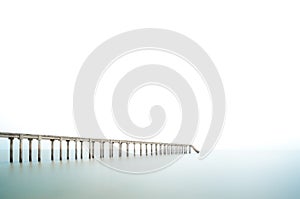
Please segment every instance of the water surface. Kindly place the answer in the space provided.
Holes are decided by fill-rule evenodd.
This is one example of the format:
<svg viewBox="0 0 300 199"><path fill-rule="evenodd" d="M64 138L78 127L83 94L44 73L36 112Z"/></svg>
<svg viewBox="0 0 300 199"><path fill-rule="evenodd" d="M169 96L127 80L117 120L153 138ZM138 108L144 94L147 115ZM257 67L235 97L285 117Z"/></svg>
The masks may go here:
<svg viewBox="0 0 300 199"><path fill-rule="evenodd" d="M300 198L300 155L299 151L284 151L280 152L264 151L215 151L206 159L201 161L197 159L196 154L188 154L174 164L167 168L157 172L143 175L131 175L115 171L104 166L96 160L74 160L59 162L60 161L53 162L45 160L41 163L30 163L26 162L22 164L17 163L9 164L6 159L7 155L0 157L0 199L12 199L59 198L63 199L74 198L161 198L165 199L168 198L180 199L185 198L223 198L238 198L261 199L276 198ZM142 157L116 159L112 161L159 161L159 159L164 157Z"/></svg>

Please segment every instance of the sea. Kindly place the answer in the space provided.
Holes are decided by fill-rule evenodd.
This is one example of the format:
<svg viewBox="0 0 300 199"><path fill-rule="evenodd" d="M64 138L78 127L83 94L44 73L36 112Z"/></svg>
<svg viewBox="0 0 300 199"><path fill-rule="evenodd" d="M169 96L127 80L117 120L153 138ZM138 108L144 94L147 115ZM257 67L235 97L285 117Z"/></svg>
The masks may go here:
<svg viewBox="0 0 300 199"><path fill-rule="evenodd" d="M275 199L300 199L300 151L294 151L246 150L242 151L234 150L214 150L207 158L200 160L197 153L187 154L173 164L161 170L144 174L135 174L117 171L106 166L96 159L89 160L86 153L83 160L74 160L74 150L71 151L71 160L58 161L58 151L55 152L56 156L55 161L50 161L50 150L42 150L43 160L39 164L36 160L36 154L33 158L34 162L29 163L25 157L22 164L18 163L18 156L14 153L14 163L9 163L9 150L1 149L0 154L0 199L83 199L87 198L92 199L135 199L169 199ZM126 162L131 161L161 161L168 156L134 156L129 157L115 158L106 161ZM24 157L29 152L24 151Z"/></svg>

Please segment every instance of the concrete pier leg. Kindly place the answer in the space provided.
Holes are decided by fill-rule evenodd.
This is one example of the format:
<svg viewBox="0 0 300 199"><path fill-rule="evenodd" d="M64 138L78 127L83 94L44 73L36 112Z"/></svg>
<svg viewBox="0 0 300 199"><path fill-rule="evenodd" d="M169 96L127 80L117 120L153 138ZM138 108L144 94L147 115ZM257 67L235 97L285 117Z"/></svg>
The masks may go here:
<svg viewBox="0 0 300 199"><path fill-rule="evenodd" d="M113 152L114 154L113 150L113 146L114 142L112 142L111 147L111 158L113 158Z"/></svg>
<svg viewBox="0 0 300 199"><path fill-rule="evenodd" d="M140 156L142 156L142 143L140 143Z"/></svg>
<svg viewBox="0 0 300 199"><path fill-rule="evenodd" d="M182 146L179 146L180 154L182 154Z"/></svg>
<svg viewBox="0 0 300 199"><path fill-rule="evenodd" d="M174 150L173 148L174 151L174 154L176 154L176 145L173 146Z"/></svg>
<svg viewBox="0 0 300 199"><path fill-rule="evenodd" d="M104 142L100 142L100 158L103 158L104 156Z"/></svg>
<svg viewBox="0 0 300 199"><path fill-rule="evenodd" d="M189 152L191 155L191 146L189 146Z"/></svg>
<svg viewBox="0 0 300 199"><path fill-rule="evenodd" d="M135 143L133 143L134 147L134 156L136 156L136 152Z"/></svg>
<svg viewBox="0 0 300 199"><path fill-rule="evenodd" d="M165 147L165 155L168 155L169 146L166 144Z"/></svg>
<svg viewBox="0 0 300 199"><path fill-rule="evenodd" d="M119 157L123 156L122 155L122 142L120 142L119 145Z"/></svg>
<svg viewBox="0 0 300 199"><path fill-rule="evenodd" d="M146 151L145 149L146 153L146 156L148 156L148 147L146 143L145 145Z"/></svg>
<svg viewBox="0 0 300 199"><path fill-rule="evenodd" d="M49 140L51 141L51 161L54 161L54 140L53 139Z"/></svg>
<svg viewBox="0 0 300 199"><path fill-rule="evenodd" d="M126 143L126 156L129 157L129 143Z"/></svg>
<svg viewBox="0 0 300 199"><path fill-rule="evenodd" d="M32 139L30 139L32 138L28 139L29 143L29 162L32 162Z"/></svg>
<svg viewBox="0 0 300 199"><path fill-rule="evenodd" d="M166 155L166 145L164 145L164 153L162 154Z"/></svg>
<svg viewBox="0 0 300 199"><path fill-rule="evenodd" d="M167 152L166 153L167 155L170 154L170 147L171 146L167 145Z"/></svg>
<svg viewBox="0 0 300 199"><path fill-rule="evenodd" d="M151 144L150 147L151 153L150 151L152 157L153 153L153 144Z"/></svg>
<svg viewBox="0 0 300 199"><path fill-rule="evenodd" d="M81 146L80 153L80 158L83 159L83 141L80 141Z"/></svg>
<svg viewBox="0 0 300 199"><path fill-rule="evenodd" d="M174 145L173 148L173 154L176 154L176 145Z"/></svg>
<svg viewBox="0 0 300 199"><path fill-rule="evenodd" d="M165 155L169 154L168 153L168 145L165 145Z"/></svg>
<svg viewBox="0 0 300 199"><path fill-rule="evenodd" d="M167 145L167 155L171 154L170 153L170 145Z"/></svg>
<svg viewBox="0 0 300 199"><path fill-rule="evenodd" d="M94 147L95 141L92 141L92 159L94 159L94 151L95 153Z"/></svg>
<svg viewBox="0 0 300 199"><path fill-rule="evenodd" d="M155 154L158 155L157 144L155 144Z"/></svg>
<svg viewBox="0 0 300 199"><path fill-rule="evenodd" d="M23 138L22 135L20 135L19 140L19 162L22 163L22 161L23 153L21 152L23 152L22 149L23 148L22 143Z"/></svg>
<svg viewBox="0 0 300 199"><path fill-rule="evenodd" d="M100 158L104 158L104 142L101 142L100 145Z"/></svg>
<svg viewBox="0 0 300 199"><path fill-rule="evenodd" d="M67 144L67 160L69 160L70 150L69 151L70 140L66 140Z"/></svg>
<svg viewBox="0 0 300 199"><path fill-rule="evenodd" d="M75 140L75 160L77 160L78 152L78 145L77 147L78 143L78 140Z"/></svg>
<svg viewBox="0 0 300 199"><path fill-rule="evenodd" d="M62 139L60 139L60 161L62 161Z"/></svg>
<svg viewBox="0 0 300 199"><path fill-rule="evenodd" d="M160 144L160 149L159 154L162 155L162 144Z"/></svg>
<svg viewBox="0 0 300 199"><path fill-rule="evenodd" d="M39 136L38 141L38 162L41 162L41 136Z"/></svg>
<svg viewBox="0 0 300 199"><path fill-rule="evenodd" d="M14 138L9 138L10 142L10 163L13 163L13 142Z"/></svg>
<svg viewBox="0 0 300 199"><path fill-rule="evenodd" d="M91 152L92 154L91 149L91 140L89 140L89 158L90 160L92 155Z"/></svg>
<svg viewBox="0 0 300 199"><path fill-rule="evenodd" d="M113 142L110 142L109 145L109 157L112 158L113 158Z"/></svg>

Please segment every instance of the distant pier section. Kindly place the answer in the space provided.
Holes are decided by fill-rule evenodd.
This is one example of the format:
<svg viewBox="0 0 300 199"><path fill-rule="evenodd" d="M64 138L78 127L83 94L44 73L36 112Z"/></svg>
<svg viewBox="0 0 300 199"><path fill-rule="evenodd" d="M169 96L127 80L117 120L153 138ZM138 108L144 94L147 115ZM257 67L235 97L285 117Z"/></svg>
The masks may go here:
<svg viewBox="0 0 300 199"><path fill-rule="evenodd" d="M51 149L51 161L54 161L54 142L59 142L59 160L62 161L63 159L63 145L62 147L63 140L67 145L67 154L66 159L69 160L70 158L70 142L74 142L75 148L75 152L74 156L75 160L79 159L83 159L83 153L84 143L88 143L88 159L95 159L95 143L100 143L99 152L99 159L105 158L105 150L108 150L108 157L113 158L114 154L113 150L118 148L118 156L122 157L123 152L122 145L126 145L126 157L129 157L130 149L129 145L133 145L133 152L131 151L134 157L139 154L139 156L146 155L154 156L165 155L179 155L184 154L191 153L192 149L197 153L200 153L193 145L187 144L165 143L155 142L133 141L126 140L104 139L85 138L77 137L56 136L48 135L21 134L13 133L4 133L0 132L0 138L5 138L9 139L9 162L13 163L14 159L14 139L19 139L19 162L22 163L23 161L23 140L28 139L28 151L29 149L28 158L29 162L33 162L33 152L32 141L37 139L37 161L41 163L42 157L42 152L41 154L42 146L41 141L44 140L50 141ZM105 143L108 143L108 149L104 147ZM139 153L136 149L139 144ZM80 143L80 150L78 150L78 146Z"/></svg>

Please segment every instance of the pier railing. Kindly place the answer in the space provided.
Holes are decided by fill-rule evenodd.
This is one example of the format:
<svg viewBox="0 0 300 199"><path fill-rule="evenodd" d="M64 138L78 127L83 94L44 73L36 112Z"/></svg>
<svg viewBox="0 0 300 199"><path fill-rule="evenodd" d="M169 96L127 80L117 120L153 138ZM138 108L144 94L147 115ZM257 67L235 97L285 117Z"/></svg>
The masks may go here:
<svg viewBox="0 0 300 199"><path fill-rule="evenodd" d="M59 152L59 160L62 161L63 157L62 141L66 141L67 145L67 161L70 157L70 143L71 141L75 143L75 160L79 159L83 159L83 146L84 142L88 142L88 151L89 159L95 159L95 150L94 145L96 142L100 143L100 149L99 158L104 158L105 151L104 144L107 143L109 144L109 158L113 158L113 148L114 144L119 145L119 157L122 157L122 145L126 143L126 156L129 157L129 145L133 143L133 155L136 156L136 145L140 145L139 150L140 148L139 155L141 156L143 155L142 146L145 145L145 151L144 155L149 156L147 155L177 155L191 153L192 149L197 153L200 153L193 145L187 144L166 143L156 142L132 141L126 140L104 139L85 138L77 137L58 136L48 135L21 134L14 133L8 133L0 132L0 138L5 138L9 139L9 161L12 163L14 160L13 156L14 152L14 143L14 139L19 139L19 162L22 163L23 161L23 140L26 139L29 141L29 162L32 162L32 156L33 152L32 147L32 142L35 138L38 142L37 156L38 162L41 162L41 141L46 140L50 141L51 145L51 161L54 161L54 141L59 141L60 145ZM80 158L78 155L78 145L80 142ZM148 152L148 145L150 145L150 154Z"/></svg>

